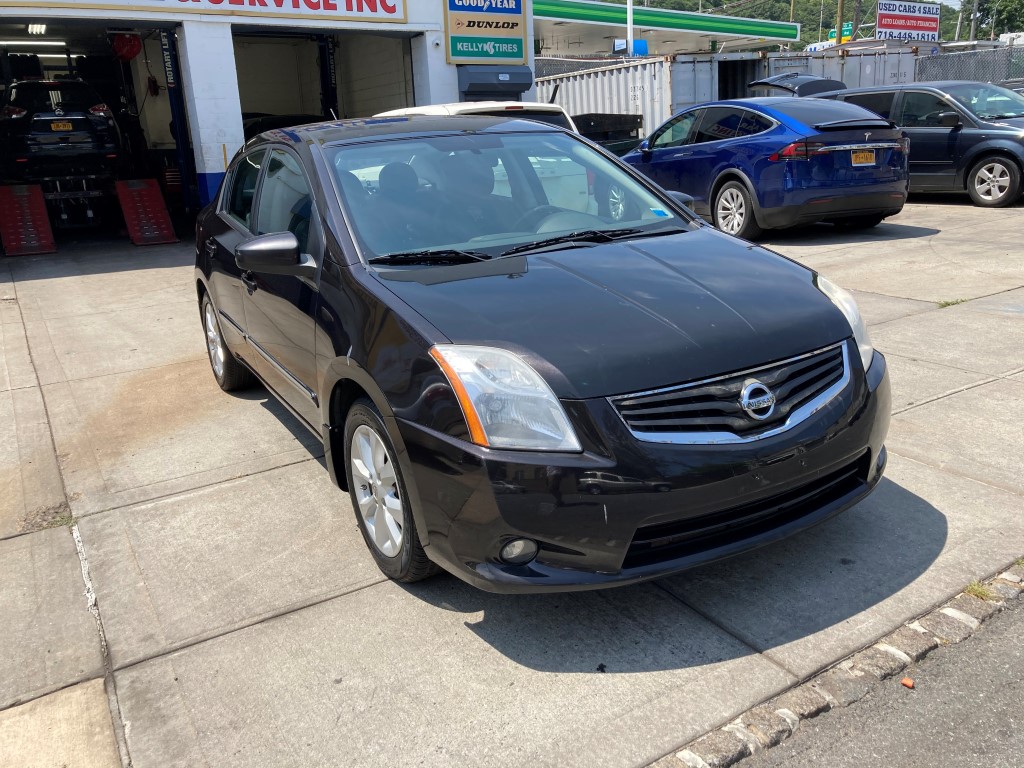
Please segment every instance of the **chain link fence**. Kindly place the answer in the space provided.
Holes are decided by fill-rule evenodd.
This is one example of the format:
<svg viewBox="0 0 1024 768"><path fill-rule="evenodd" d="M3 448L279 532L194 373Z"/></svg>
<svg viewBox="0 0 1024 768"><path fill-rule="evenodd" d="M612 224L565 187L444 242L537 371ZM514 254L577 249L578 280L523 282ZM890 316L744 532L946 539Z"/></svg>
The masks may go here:
<svg viewBox="0 0 1024 768"><path fill-rule="evenodd" d="M918 58L915 64L915 80L919 82L949 80L968 80L999 83L1003 81L1024 79L1024 46L1009 46L1002 48L925 56Z"/></svg>
<svg viewBox="0 0 1024 768"><path fill-rule="evenodd" d="M644 60L643 57L634 58L619 56L608 56L604 57L591 54L584 57L563 56L559 57L545 57L539 56L535 58L535 77L539 78L569 74L592 70L625 63Z"/></svg>

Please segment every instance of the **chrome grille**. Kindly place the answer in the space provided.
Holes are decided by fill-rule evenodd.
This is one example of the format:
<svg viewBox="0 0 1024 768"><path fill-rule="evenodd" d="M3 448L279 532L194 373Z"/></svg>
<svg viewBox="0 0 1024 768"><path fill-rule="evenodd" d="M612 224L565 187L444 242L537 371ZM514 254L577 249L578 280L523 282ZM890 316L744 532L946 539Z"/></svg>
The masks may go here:
<svg viewBox="0 0 1024 768"><path fill-rule="evenodd" d="M657 442L709 443L716 442L739 442L757 439L781 432L804 420L838 394L850 380L847 344L843 342L814 352L764 366L692 383L646 392L613 397L610 401L635 436L642 440ZM775 396L775 410L766 418L754 418L741 408L741 397L745 386L755 380L766 386Z"/></svg>

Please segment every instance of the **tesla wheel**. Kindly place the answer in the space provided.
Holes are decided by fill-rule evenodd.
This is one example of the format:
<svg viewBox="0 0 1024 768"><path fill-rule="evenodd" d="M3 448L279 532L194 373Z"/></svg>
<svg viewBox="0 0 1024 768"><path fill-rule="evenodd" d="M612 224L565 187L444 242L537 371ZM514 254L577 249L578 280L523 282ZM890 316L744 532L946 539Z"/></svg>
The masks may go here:
<svg viewBox="0 0 1024 768"><path fill-rule="evenodd" d="M762 230L758 225L754 216L751 198L747 190L741 183L734 181L729 181L720 188L715 196L713 212L715 227L728 234L747 239L752 239L758 236Z"/></svg>
<svg viewBox="0 0 1024 768"><path fill-rule="evenodd" d="M972 167L967 177L967 190L973 202L977 205L985 207L1002 207L1012 204L1021 194L1021 171L1013 161L1002 157L989 157L981 160Z"/></svg>
<svg viewBox="0 0 1024 768"><path fill-rule="evenodd" d="M349 412L345 427L347 477L356 519L367 546L381 571L390 578L402 582L415 582L437 573L437 568L427 557L419 540L400 467L395 460L396 452L377 409L368 399L356 401Z"/></svg>
<svg viewBox="0 0 1024 768"><path fill-rule="evenodd" d="M627 218L627 210L628 204L625 190L617 184L613 183L609 186L607 198L608 216L616 222L621 221Z"/></svg>
<svg viewBox="0 0 1024 768"><path fill-rule="evenodd" d="M224 341L216 311L210 296L205 294L202 303L202 315L208 353L212 371L218 384L222 390L229 392L243 389L255 384L255 376L231 354Z"/></svg>

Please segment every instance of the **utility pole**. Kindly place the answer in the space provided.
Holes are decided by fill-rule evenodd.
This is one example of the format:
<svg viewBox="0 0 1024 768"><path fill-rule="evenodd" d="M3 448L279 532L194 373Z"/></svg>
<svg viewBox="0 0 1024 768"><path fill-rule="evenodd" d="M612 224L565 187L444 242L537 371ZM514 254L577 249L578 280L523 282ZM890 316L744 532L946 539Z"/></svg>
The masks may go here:
<svg viewBox="0 0 1024 768"><path fill-rule="evenodd" d="M958 42L960 40L961 30L963 19L963 7L962 3L959 11L957 23L955 30L954 42Z"/></svg>
<svg viewBox="0 0 1024 768"><path fill-rule="evenodd" d="M792 24L795 20L795 0L790 0L790 9L789 20Z"/></svg>
<svg viewBox="0 0 1024 768"><path fill-rule="evenodd" d="M856 38L860 24L861 14L861 0L855 0L852 22L851 37L851 41L857 40Z"/></svg>
<svg viewBox="0 0 1024 768"><path fill-rule="evenodd" d="M633 4L633 0L627 0L627 56L633 56L634 40L634 18L633 14L634 10Z"/></svg>
<svg viewBox="0 0 1024 768"><path fill-rule="evenodd" d="M979 11L979 0L974 0L970 29L970 41L974 42L977 40L976 31L977 18Z"/></svg>
<svg viewBox="0 0 1024 768"><path fill-rule="evenodd" d="M836 44L837 46L842 44L842 30L844 10L844 0L838 0L837 15L835 24L836 34Z"/></svg>

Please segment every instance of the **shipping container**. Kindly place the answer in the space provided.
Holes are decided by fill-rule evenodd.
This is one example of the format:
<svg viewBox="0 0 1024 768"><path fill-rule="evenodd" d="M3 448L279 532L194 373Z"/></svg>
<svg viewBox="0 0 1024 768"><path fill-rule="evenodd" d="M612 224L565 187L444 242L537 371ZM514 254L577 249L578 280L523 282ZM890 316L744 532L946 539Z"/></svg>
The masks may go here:
<svg viewBox="0 0 1024 768"><path fill-rule="evenodd" d="M539 101L556 101L572 115L603 113L643 115L642 134L648 135L675 113L689 106L716 100L754 95L747 87L747 83L767 76L788 72L802 72L840 81L851 87L906 83L914 80L916 54L911 46L889 46L883 48L828 50L814 54L749 52L688 55L631 61L582 72L576 72L536 79Z"/></svg>

